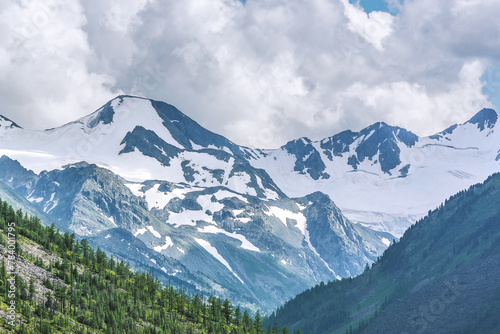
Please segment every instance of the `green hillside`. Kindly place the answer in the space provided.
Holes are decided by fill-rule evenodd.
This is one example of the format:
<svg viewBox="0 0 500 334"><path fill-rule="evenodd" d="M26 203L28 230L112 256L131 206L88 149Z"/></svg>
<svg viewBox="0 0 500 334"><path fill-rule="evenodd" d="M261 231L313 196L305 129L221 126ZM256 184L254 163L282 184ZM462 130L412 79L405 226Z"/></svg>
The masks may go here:
<svg viewBox="0 0 500 334"><path fill-rule="evenodd" d="M258 312L253 318L248 312L215 297L201 294L187 295L181 287L163 286L152 275L131 271L128 265L110 258L100 249L94 250L86 240L77 240L74 235L59 233L54 226L43 226L38 218L24 214L21 210L16 211L6 202L0 200L0 332L17 333L157 333L263 333L262 320Z"/></svg>
<svg viewBox="0 0 500 334"><path fill-rule="evenodd" d="M310 331L316 334L331 333L500 333L500 174L495 174L482 184L473 186L469 190L458 193L411 227L398 242L394 242L379 260L358 277L324 284L306 291L287 303L264 322L285 324L294 330L300 327L304 333Z"/></svg>

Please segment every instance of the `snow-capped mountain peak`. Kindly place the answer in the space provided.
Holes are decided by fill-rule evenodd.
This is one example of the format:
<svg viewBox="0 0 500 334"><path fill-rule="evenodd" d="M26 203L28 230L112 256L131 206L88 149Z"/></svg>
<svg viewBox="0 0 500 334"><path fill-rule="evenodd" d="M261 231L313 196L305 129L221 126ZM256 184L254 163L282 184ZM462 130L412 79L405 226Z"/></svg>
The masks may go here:
<svg viewBox="0 0 500 334"><path fill-rule="evenodd" d="M329 195L339 206L347 217L353 221L363 223L377 229L390 232L396 235L402 234L409 224L437 206L450 195L466 188L475 183L483 181L489 175L500 170L500 131L498 131L497 113L491 109L483 109L468 121L459 125L454 125L435 135L421 138L405 129L378 122L358 132L348 130L316 142L305 140L293 140L278 150L268 150L252 161L255 166L266 170L281 189L289 196L299 197L318 190Z"/></svg>
<svg viewBox="0 0 500 334"><path fill-rule="evenodd" d="M493 128L497 122L498 116L497 112L495 110L487 108L484 108L471 118L467 123L476 124L478 128L482 131L486 128Z"/></svg>
<svg viewBox="0 0 500 334"><path fill-rule="evenodd" d="M164 102L138 97L126 95L122 95L110 101L94 113L79 120L77 122L84 124L87 128L92 129L102 125L109 125L118 127L122 129L126 127L128 132L132 133L138 127L153 131L168 143L182 150L196 151L202 149L222 149L233 155L242 155L247 154L243 148L241 148L225 138L204 128L192 119L173 106Z"/></svg>
<svg viewBox="0 0 500 334"><path fill-rule="evenodd" d="M90 117L86 125L90 128L94 128L100 124L108 124L112 123L114 114L115 114L114 108L111 106L114 100L109 102L100 109L93 114L94 117Z"/></svg>
<svg viewBox="0 0 500 334"><path fill-rule="evenodd" d="M4 136L0 152L20 161L25 166L38 173L44 170L59 169L66 165L84 161L106 168L128 180L141 182L154 179L178 183L182 182L198 187L206 187L221 186L242 194L247 194L263 198L276 199L283 195L281 191L264 171L257 170L249 164L245 157L254 153L250 149L238 146L227 139L207 130L173 106L162 102L131 96L118 96L93 113L58 128L41 131L23 131Z"/></svg>
<svg viewBox="0 0 500 334"><path fill-rule="evenodd" d="M398 166L401 162L399 155L401 151L400 146L413 147L418 140L418 137L412 133L402 128L390 126L382 122L378 122L360 131L357 135L355 140L356 144L354 148L355 154L352 155L348 163L356 170L359 164L367 159L371 161L378 161L380 168L384 173L391 174L391 170Z"/></svg>
<svg viewBox="0 0 500 334"><path fill-rule="evenodd" d="M21 127L11 120L4 116L0 115L0 129L18 128L21 129Z"/></svg>

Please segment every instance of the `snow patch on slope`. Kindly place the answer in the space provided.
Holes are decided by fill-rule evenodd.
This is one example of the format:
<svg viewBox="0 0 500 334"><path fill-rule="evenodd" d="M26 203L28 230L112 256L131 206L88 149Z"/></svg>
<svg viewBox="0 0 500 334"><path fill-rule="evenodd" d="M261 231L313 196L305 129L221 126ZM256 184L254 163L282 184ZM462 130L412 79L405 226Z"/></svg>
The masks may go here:
<svg viewBox="0 0 500 334"><path fill-rule="evenodd" d="M384 244L388 247L389 247L391 243L390 240L389 240L386 238L380 237L381 240L383 244Z"/></svg>
<svg viewBox="0 0 500 334"><path fill-rule="evenodd" d="M155 230L153 226L147 226L147 229L157 238L161 238L161 237L160 233Z"/></svg>
<svg viewBox="0 0 500 334"><path fill-rule="evenodd" d="M144 234L147 230L146 228L140 228L142 229L138 229L134 234L133 232L134 237L138 237L136 236L140 235Z"/></svg>
<svg viewBox="0 0 500 334"><path fill-rule="evenodd" d="M297 213L284 209L274 206L269 206L267 211L263 212L269 216L273 216L277 218L287 227L287 218L296 221L296 227L300 230L303 235L306 235L306 219L302 212Z"/></svg>
<svg viewBox="0 0 500 334"><path fill-rule="evenodd" d="M105 215L105 217L114 225L112 226L118 227L113 217L111 216L109 216L109 217Z"/></svg>
<svg viewBox="0 0 500 334"><path fill-rule="evenodd" d="M229 270L242 284L244 284L243 280L235 273L229 264L218 252L216 248L212 246L209 242L203 239L194 238L196 242L215 258Z"/></svg>
<svg viewBox="0 0 500 334"><path fill-rule="evenodd" d="M215 224L212 217L202 211L185 210L179 213L170 212L168 220L165 222L168 224L173 225L177 228L184 225L191 226L196 226L197 221L202 221L210 223Z"/></svg>
<svg viewBox="0 0 500 334"><path fill-rule="evenodd" d="M153 248L156 252L160 252L160 253L164 250L165 250L170 247L173 247L174 245L172 240L169 236L165 236L165 244L161 246L157 246Z"/></svg>
<svg viewBox="0 0 500 334"><path fill-rule="evenodd" d="M241 248L246 249L251 251L260 252L260 249L255 246L250 242L247 240L245 236L235 233L231 233L212 225L207 225L202 229L198 229L199 232L204 233L219 234L223 234L237 240L241 241Z"/></svg>
<svg viewBox="0 0 500 334"><path fill-rule="evenodd" d="M236 198L246 203L248 203L248 200L244 197L240 195L227 190L220 190L215 193L214 194L214 195L218 201L222 200L226 198Z"/></svg>
<svg viewBox="0 0 500 334"><path fill-rule="evenodd" d="M270 189L264 187L264 186L260 177L257 174L256 178L258 186L262 189L263 189L265 198L268 200L275 200L279 199L279 197L278 193Z"/></svg>
<svg viewBox="0 0 500 334"><path fill-rule="evenodd" d="M211 198L212 198L213 195L209 194L210 195L202 195L197 198L197 202L202 206L203 210L204 211L209 210L212 212L216 212L222 210L224 207L224 205L220 203L216 202L212 202Z"/></svg>

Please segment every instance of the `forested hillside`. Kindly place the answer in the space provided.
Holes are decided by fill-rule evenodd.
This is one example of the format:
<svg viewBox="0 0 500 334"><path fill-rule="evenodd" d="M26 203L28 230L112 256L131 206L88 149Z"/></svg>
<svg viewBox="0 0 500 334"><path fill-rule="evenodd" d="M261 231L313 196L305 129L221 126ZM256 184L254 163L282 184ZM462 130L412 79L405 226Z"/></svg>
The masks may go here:
<svg viewBox="0 0 500 334"><path fill-rule="evenodd" d="M52 226L43 226L38 218L28 216L20 210L16 211L6 202L0 200L0 227L1 231L0 250L0 332L19 333L224 333L263 333L262 320L259 312L254 316L225 300L201 294L187 295L180 287L162 286L159 281L149 274L131 271L128 265L114 260L99 249L93 250L85 239L80 241L72 234L62 234ZM282 329L275 326L271 333L282 333Z"/></svg>
<svg viewBox="0 0 500 334"><path fill-rule="evenodd" d="M306 291L284 305L266 321L270 323L277 321L294 329L298 328L318 334L345 333L500 333L500 174L495 174L485 181L453 196L437 209L411 227L398 242L394 242L371 268L367 266L364 273L358 277L322 284Z"/></svg>

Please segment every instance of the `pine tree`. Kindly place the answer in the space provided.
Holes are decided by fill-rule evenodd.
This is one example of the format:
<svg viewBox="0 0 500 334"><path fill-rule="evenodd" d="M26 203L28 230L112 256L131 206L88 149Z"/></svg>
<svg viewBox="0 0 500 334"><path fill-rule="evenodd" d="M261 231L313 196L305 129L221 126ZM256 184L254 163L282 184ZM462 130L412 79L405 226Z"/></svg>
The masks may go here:
<svg viewBox="0 0 500 334"><path fill-rule="evenodd" d="M281 331L279 327L277 322L275 322L273 328L273 334L279 334L280 330Z"/></svg>
<svg viewBox="0 0 500 334"><path fill-rule="evenodd" d="M252 332L253 330L253 323L247 310L245 310L243 316L243 328L245 332Z"/></svg>
<svg viewBox="0 0 500 334"><path fill-rule="evenodd" d="M233 307L229 301L228 299L225 299L222 306L222 314L226 324L231 324L232 320L233 311Z"/></svg>
<svg viewBox="0 0 500 334"><path fill-rule="evenodd" d="M29 290L29 294L30 300L33 300L36 292L35 283L34 279L32 277L30 280Z"/></svg>
<svg viewBox="0 0 500 334"><path fill-rule="evenodd" d="M234 321L233 323L238 327L240 327L242 324L242 319L240 307L239 306L235 309L234 316Z"/></svg>
<svg viewBox="0 0 500 334"><path fill-rule="evenodd" d="M4 260L3 259L1 264L0 271L0 292L2 295L6 295L3 297L6 298L7 286L7 276L6 265Z"/></svg>
<svg viewBox="0 0 500 334"><path fill-rule="evenodd" d="M257 334L260 334L264 332L263 328L263 324L260 313L258 310L255 317L254 326L255 330Z"/></svg>
<svg viewBox="0 0 500 334"><path fill-rule="evenodd" d="M49 309L53 307L53 301L52 294L49 290L45 295L46 299L45 306L48 310Z"/></svg>

